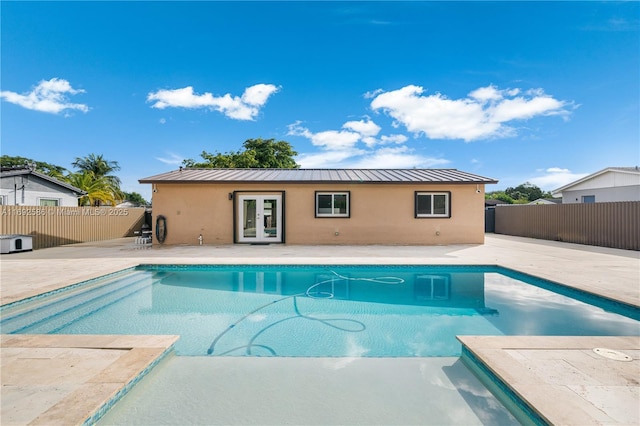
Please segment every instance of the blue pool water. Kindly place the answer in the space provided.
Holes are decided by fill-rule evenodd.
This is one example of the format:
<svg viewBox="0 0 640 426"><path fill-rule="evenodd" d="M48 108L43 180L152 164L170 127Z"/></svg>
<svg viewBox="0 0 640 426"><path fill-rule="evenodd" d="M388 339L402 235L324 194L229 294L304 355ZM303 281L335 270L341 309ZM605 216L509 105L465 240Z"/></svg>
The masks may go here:
<svg viewBox="0 0 640 426"><path fill-rule="evenodd" d="M392 357L459 356L461 349L455 335L640 335L640 309L626 306L506 269L493 266L464 267L434 266L173 266L145 265L2 308L0 325L3 333L104 334L176 334L181 336L175 348L177 354L191 356Z"/></svg>

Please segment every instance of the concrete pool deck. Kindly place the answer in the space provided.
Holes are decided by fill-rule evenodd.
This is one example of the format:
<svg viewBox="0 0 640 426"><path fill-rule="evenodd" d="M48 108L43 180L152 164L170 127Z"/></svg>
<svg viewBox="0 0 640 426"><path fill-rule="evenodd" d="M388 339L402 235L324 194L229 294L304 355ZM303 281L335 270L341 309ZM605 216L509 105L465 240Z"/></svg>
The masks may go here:
<svg viewBox="0 0 640 426"><path fill-rule="evenodd" d="M640 252L488 234L484 245L420 246L292 246L284 245L182 246L145 248L134 245L133 238L80 244L0 256L0 301L3 305L71 284L144 263L198 264L385 264L499 265L640 307ZM531 390L528 394L521 393L545 418L565 424L640 424L640 338L633 337L603 340L599 337L590 338L517 336L504 337L463 338L470 349L509 384ZM56 389L55 371L61 377L70 374L61 354L52 348L85 348L76 374L87 383L94 383L103 370L119 359L108 343L94 343L90 348L64 340L66 336L33 336L29 343L11 336L3 336L0 358L2 388L0 418L2 424L28 424L46 413L76 413L76 399L46 395L47 389ZM611 349L621 351L633 358L630 362L613 361L603 367L602 359L590 352L604 343ZM48 407L25 403L21 393L27 392L25 385L39 390L39 399L56 402ZM38 359L43 376L40 381L29 366L29 359ZM80 416L74 420L62 416L59 423L80 424L87 418ZM576 416L567 416L567 395L571 395ZM558 398L548 398L549 390L562 388ZM149 344L141 342L123 349L146 348ZM527 371L527 380L518 380ZM95 401L95 411L101 406ZM99 362L85 361L96 358Z"/></svg>

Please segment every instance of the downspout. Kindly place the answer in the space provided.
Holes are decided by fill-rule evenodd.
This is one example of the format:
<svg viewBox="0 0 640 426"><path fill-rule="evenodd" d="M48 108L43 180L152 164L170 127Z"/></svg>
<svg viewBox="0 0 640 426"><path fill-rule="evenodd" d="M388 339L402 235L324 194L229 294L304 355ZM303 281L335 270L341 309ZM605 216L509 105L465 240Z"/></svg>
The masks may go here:
<svg viewBox="0 0 640 426"><path fill-rule="evenodd" d="M24 182L24 177L22 177L21 197L21 204L24 205L25 203L25 188L26 186ZM27 177L27 181L28 183L28 179Z"/></svg>

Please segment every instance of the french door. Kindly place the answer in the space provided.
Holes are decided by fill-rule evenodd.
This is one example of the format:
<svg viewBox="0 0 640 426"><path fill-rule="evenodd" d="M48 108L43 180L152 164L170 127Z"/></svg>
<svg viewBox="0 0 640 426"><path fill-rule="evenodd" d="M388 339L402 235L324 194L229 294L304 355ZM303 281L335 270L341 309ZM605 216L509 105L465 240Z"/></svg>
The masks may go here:
<svg viewBox="0 0 640 426"><path fill-rule="evenodd" d="M237 227L238 242L261 243L278 242L282 242L282 208L281 195L238 195Z"/></svg>

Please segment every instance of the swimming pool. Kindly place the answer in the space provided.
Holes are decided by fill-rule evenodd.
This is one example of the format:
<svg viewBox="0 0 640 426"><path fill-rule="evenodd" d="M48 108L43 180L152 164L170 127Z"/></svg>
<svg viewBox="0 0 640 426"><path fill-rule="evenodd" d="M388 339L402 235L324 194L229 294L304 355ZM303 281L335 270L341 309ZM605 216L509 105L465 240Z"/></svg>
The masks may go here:
<svg viewBox="0 0 640 426"><path fill-rule="evenodd" d="M3 307L0 312L3 333L72 334L177 334L181 336L175 347L176 354L186 356L367 357L459 357L461 349L455 335L639 335L640 310L497 266L312 266L142 265L121 272Z"/></svg>

